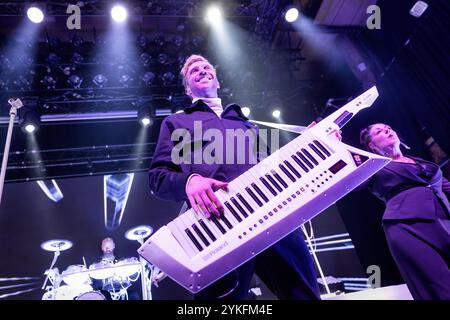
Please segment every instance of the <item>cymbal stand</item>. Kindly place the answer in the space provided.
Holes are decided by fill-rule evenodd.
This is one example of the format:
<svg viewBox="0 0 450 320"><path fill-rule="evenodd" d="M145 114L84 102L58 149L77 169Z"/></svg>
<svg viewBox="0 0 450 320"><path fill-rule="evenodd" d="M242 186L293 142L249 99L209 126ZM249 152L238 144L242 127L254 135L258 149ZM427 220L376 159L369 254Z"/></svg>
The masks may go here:
<svg viewBox="0 0 450 320"><path fill-rule="evenodd" d="M53 291L52 298L54 301L55 297L55 293L54 291L59 287L59 283L60 283L59 277L50 277L53 271L52 270L60 254L60 251L58 250L56 251L54 251L54 256L51 264L49 269L48 270L45 280L41 289L46 290L46 284L49 279L50 279L52 285L51 287L52 293Z"/></svg>
<svg viewBox="0 0 450 320"><path fill-rule="evenodd" d="M142 294L143 300L152 300L151 287L151 283L152 282L148 281L147 270L146 265L147 267L147 261L141 257L139 257L139 258L141 265L141 278ZM137 239L137 240L141 245L144 243L144 239L141 235L141 238ZM150 278L151 278L153 271L152 267L149 265Z"/></svg>

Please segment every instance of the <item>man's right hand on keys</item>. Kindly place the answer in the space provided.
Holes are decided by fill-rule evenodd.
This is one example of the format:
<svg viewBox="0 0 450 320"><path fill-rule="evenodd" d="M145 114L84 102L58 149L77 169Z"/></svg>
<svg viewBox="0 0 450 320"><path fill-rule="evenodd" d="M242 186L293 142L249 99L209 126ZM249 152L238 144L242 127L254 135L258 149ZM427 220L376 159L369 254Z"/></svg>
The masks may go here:
<svg viewBox="0 0 450 320"><path fill-rule="evenodd" d="M195 174L189 178L188 183L186 187L186 193L188 197L190 204L194 211L198 213L199 209L208 219L211 215L211 213L218 217L225 211L223 205L215 195L214 192L218 189L222 189L226 191L229 183L216 180L211 178L207 178L200 175Z"/></svg>

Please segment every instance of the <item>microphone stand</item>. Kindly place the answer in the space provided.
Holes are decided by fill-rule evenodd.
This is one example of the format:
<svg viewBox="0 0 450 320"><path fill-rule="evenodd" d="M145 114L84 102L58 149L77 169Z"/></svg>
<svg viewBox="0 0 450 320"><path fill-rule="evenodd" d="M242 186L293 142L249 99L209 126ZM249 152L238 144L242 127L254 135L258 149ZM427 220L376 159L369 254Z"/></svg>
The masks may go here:
<svg viewBox="0 0 450 320"><path fill-rule="evenodd" d="M10 114L9 126L8 127L7 136L5 146L2 163L0 175L0 205L1 203L2 195L6 173L6 169L8 160L9 151L11 140L14 123L15 118L17 114L17 110L23 106L22 101L18 98L11 98L7 101L11 106L9 114Z"/></svg>

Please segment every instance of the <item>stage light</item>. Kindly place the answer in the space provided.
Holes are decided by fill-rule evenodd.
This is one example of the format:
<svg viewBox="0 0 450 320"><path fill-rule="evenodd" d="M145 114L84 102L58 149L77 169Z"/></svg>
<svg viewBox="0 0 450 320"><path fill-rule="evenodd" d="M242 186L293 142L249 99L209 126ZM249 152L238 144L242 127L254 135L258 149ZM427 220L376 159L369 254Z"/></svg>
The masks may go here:
<svg viewBox="0 0 450 320"><path fill-rule="evenodd" d="M138 119L142 126L149 126L153 124L155 120L155 111L153 105L150 101L143 102L139 100L136 104L140 107L138 111Z"/></svg>
<svg viewBox="0 0 450 320"><path fill-rule="evenodd" d="M44 19L44 14L42 10L36 7L29 7L27 11L27 16L30 21L37 24L42 22Z"/></svg>
<svg viewBox="0 0 450 320"><path fill-rule="evenodd" d="M144 117L146 118L141 119L141 123L145 126L148 126L151 122L150 118Z"/></svg>
<svg viewBox="0 0 450 320"><path fill-rule="evenodd" d="M127 18L128 14L126 9L123 6L117 5L111 9L111 16L115 22L124 22Z"/></svg>
<svg viewBox="0 0 450 320"><path fill-rule="evenodd" d="M172 83L175 78L175 76L172 72L168 71L170 72L165 72L162 77L163 84L166 86Z"/></svg>
<svg viewBox="0 0 450 320"><path fill-rule="evenodd" d="M138 46L142 47L140 48L145 48L147 45L147 40L145 36L139 35L137 38L136 43L137 41Z"/></svg>
<svg viewBox="0 0 450 320"><path fill-rule="evenodd" d="M222 20L222 12L219 7L214 6L209 8L208 8L206 16L209 23L212 24L219 22Z"/></svg>
<svg viewBox="0 0 450 320"><path fill-rule="evenodd" d="M192 39L192 43L195 47L199 47L203 44L204 40L204 38L202 36L198 35L194 35Z"/></svg>
<svg viewBox="0 0 450 320"><path fill-rule="evenodd" d="M29 133L33 133L36 129L36 126L32 124L27 124L24 128L25 131Z"/></svg>
<svg viewBox="0 0 450 320"><path fill-rule="evenodd" d="M47 75L40 81L48 90L53 89L55 89L56 83L57 82L54 77L50 76L52 75Z"/></svg>
<svg viewBox="0 0 450 320"><path fill-rule="evenodd" d="M285 19L286 21L291 23L297 20L299 15L299 12L297 8L290 8L286 13L285 15Z"/></svg>
<svg viewBox="0 0 450 320"><path fill-rule="evenodd" d="M157 47L161 47L165 45L165 38L163 34L160 33L158 34L154 37L152 41L155 46Z"/></svg>
<svg viewBox="0 0 450 320"><path fill-rule="evenodd" d="M147 66L149 65L151 61L151 56L147 53L145 52L141 54L139 58L141 63L142 63L143 66Z"/></svg>
<svg viewBox="0 0 450 320"><path fill-rule="evenodd" d="M72 74L68 79L68 83L74 88L80 88L81 85L83 81L83 79L77 75Z"/></svg>
<svg viewBox="0 0 450 320"><path fill-rule="evenodd" d="M131 84L132 80L133 80L129 74L122 74L119 80L119 83L124 87L129 87Z"/></svg>
<svg viewBox="0 0 450 320"><path fill-rule="evenodd" d="M277 109L276 109L272 112L272 116L275 118L280 118L281 114L281 111Z"/></svg>
<svg viewBox="0 0 450 320"><path fill-rule="evenodd" d="M170 59L168 55L165 53L161 53L160 55L159 53L158 60L160 64L165 65L169 63L169 59Z"/></svg>
<svg viewBox="0 0 450 320"><path fill-rule="evenodd" d="M244 115L244 116L248 117L249 116L251 112L250 108L246 107L243 107L241 110Z"/></svg>
<svg viewBox="0 0 450 320"><path fill-rule="evenodd" d="M13 80L13 83L18 90L24 91L31 90L32 78L31 80L29 76L18 75L20 76L17 79Z"/></svg>
<svg viewBox="0 0 450 320"><path fill-rule="evenodd" d="M142 75L140 79L141 79L146 86L150 86L152 84L156 77L154 73L150 71L146 72Z"/></svg>
<svg viewBox="0 0 450 320"><path fill-rule="evenodd" d="M18 110L19 120L19 125L24 133L33 133L38 130L40 123L40 116L38 112L38 105L27 105Z"/></svg>
<svg viewBox="0 0 450 320"><path fill-rule="evenodd" d="M84 60L83 56L80 54L76 52L75 52L72 57L71 60L73 63L78 64L82 63Z"/></svg>
<svg viewBox="0 0 450 320"><path fill-rule="evenodd" d="M56 54L51 52L51 54L50 52L47 58L47 61L52 65L58 64L60 62L61 58Z"/></svg>
<svg viewBox="0 0 450 320"><path fill-rule="evenodd" d="M105 85L108 80L103 74L98 74L94 77L93 82L94 84L101 88Z"/></svg>
<svg viewBox="0 0 450 320"><path fill-rule="evenodd" d="M72 37L71 41L72 45L77 48L81 46L84 42L83 38L80 36L76 34Z"/></svg>
<svg viewBox="0 0 450 320"><path fill-rule="evenodd" d="M183 45L184 41L184 40L183 36L179 35L177 35L176 37L175 35L174 42L175 46L179 47Z"/></svg>

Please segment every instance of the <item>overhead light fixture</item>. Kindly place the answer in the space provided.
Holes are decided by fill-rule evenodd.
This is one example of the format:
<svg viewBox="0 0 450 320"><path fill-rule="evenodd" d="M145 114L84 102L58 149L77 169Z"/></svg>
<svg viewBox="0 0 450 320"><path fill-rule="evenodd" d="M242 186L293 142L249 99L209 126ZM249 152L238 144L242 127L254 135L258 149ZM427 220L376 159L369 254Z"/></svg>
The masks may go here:
<svg viewBox="0 0 450 320"><path fill-rule="evenodd" d="M141 35L138 36L136 41L138 45L142 48L145 48L147 45L147 40L145 36Z"/></svg>
<svg viewBox="0 0 450 320"><path fill-rule="evenodd" d="M30 133L30 134L36 131L37 130L37 126L34 124L29 123L24 126L24 130L28 133Z"/></svg>
<svg viewBox="0 0 450 320"><path fill-rule="evenodd" d="M212 6L207 9L206 16L207 21L211 24L213 24L221 21L222 19L222 12L220 8L216 6Z"/></svg>
<svg viewBox="0 0 450 320"><path fill-rule="evenodd" d="M94 77L93 82L96 86L100 88L104 87L104 86L108 81L107 77L105 75L101 74L98 74Z"/></svg>
<svg viewBox="0 0 450 320"><path fill-rule="evenodd" d="M174 73L170 71L166 72L162 75L162 81L164 86L168 86L169 85L174 81L175 77Z"/></svg>
<svg viewBox="0 0 450 320"><path fill-rule="evenodd" d="M299 13L298 9L296 8L290 8L285 14L285 20L290 23L294 22L298 19Z"/></svg>
<svg viewBox="0 0 450 320"><path fill-rule="evenodd" d="M74 88L80 88L81 84L82 84L83 80L80 76L73 74L67 80L70 85Z"/></svg>
<svg viewBox="0 0 450 320"><path fill-rule="evenodd" d="M124 7L120 5L115 5L111 10L111 16L115 22L123 22L127 19L128 13L125 7Z"/></svg>
<svg viewBox="0 0 450 320"><path fill-rule="evenodd" d="M31 7L29 7L27 11L27 16L30 21L37 24L42 22L44 19L44 14L43 12L40 8L33 6Z"/></svg>
<svg viewBox="0 0 450 320"><path fill-rule="evenodd" d="M149 71L146 71L140 78L142 82L143 82L145 86L151 86L154 81L156 77L156 76L153 72Z"/></svg>
<svg viewBox="0 0 450 320"><path fill-rule="evenodd" d="M244 116L248 117L249 116L251 111L250 108L246 107L243 107L241 110L244 115Z"/></svg>
<svg viewBox="0 0 450 320"><path fill-rule="evenodd" d="M40 125L40 115L38 111L38 107L33 105L29 106L25 105L23 108L19 109L18 113L19 115L19 126L21 127L22 131L30 134L33 133L38 130L38 129Z"/></svg>
<svg viewBox="0 0 450 320"><path fill-rule="evenodd" d="M272 112L272 116L275 118L280 118L281 114L281 111L277 109L276 109Z"/></svg>
<svg viewBox="0 0 450 320"><path fill-rule="evenodd" d="M52 75L45 75L43 79L40 82L45 86L47 90L55 89L57 81L56 80Z"/></svg>
<svg viewBox="0 0 450 320"><path fill-rule="evenodd" d="M124 87L126 88L130 87L133 81L133 78L127 73L125 73L121 75L119 79L119 83Z"/></svg>
<svg viewBox="0 0 450 320"><path fill-rule="evenodd" d="M140 106L137 114L139 123L145 127L153 124L155 120L155 111L153 105L150 101L146 101L144 102L140 101L136 103Z"/></svg>

